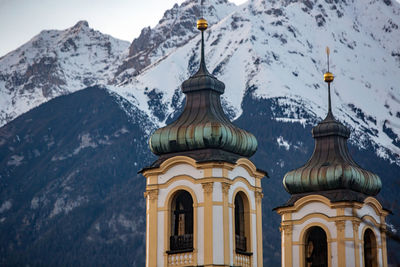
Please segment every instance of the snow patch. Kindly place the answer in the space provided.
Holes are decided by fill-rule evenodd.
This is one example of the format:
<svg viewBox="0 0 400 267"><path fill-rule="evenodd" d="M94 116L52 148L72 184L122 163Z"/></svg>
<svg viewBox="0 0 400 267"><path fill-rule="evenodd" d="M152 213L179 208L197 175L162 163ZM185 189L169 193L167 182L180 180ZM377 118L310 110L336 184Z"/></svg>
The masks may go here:
<svg viewBox="0 0 400 267"><path fill-rule="evenodd" d="M129 131L124 125L122 128L116 131L113 135L114 137L118 137L122 134L130 133L129 132Z"/></svg>
<svg viewBox="0 0 400 267"><path fill-rule="evenodd" d="M34 197L31 201L31 209L37 209L39 206L39 199L38 197Z"/></svg>
<svg viewBox="0 0 400 267"><path fill-rule="evenodd" d="M73 155L74 155L78 154L81 150L88 147L95 148L97 147L97 144L93 143L89 133L84 133L86 134L80 135L80 142L81 142L79 146L74 150Z"/></svg>
<svg viewBox="0 0 400 267"><path fill-rule="evenodd" d="M276 164L277 165L281 168L283 168L285 166L285 162L281 159L279 159Z"/></svg>
<svg viewBox="0 0 400 267"><path fill-rule="evenodd" d="M391 224L388 222L386 222L386 225L390 232L393 232L391 233L396 234L398 231L393 224Z"/></svg>
<svg viewBox="0 0 400 267"><path fill-rule="evenodd" d="M24 156L14 155L12 155L10 160L7 163L8 166L18 166L22 164L22 160L24 159Z"/></svg>
<svg viewBox="0 0 400 267"><path fill-rule="evenodd" d="M11 200L8 200L4 202L3 203L0 207L0 213L2 213L9 210L10 208L11 210L12 204Z"/></svg>
<svg viewBox="0 0 400 267"><path fill-rule="evenodd" d="M60 213L65 212L63 213L67 214L75 208L80 206L83 204L88 202L87 198L82 196L78 196L77 198L73 200L69 199L68 200L66 196L61 196L63 197L58 198L54 204L53 210L51 212L49 217L51 218L55 216Z"/></svg>
<svg viewBox="0 0 400 267"><path fill-rule="evenodd" d="M279 117L275 117L274 119L279 122L292 123L299 123L304 127L306 126L307 122L307 120L303 118L287 118Z"/></svg>
<svg viewBox="0 0 400 267"><path fill-rule="evenodd" d="M279 147L283 147L284 149L288 151L290 149L290 145L288 141L284 140L285 139L281 136L279 136L276 140L279 146Z"/></svg>

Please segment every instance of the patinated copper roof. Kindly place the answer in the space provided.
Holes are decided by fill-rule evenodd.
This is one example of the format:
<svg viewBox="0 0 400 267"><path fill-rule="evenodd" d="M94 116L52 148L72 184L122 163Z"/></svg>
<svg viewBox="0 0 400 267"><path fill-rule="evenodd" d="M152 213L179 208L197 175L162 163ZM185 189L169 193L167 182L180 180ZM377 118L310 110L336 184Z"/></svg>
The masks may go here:
<svg viewBox="0 0 400 267"><path fill-rule="evenodd" d="M178 119L169 125L159 129L154 132L149 141L152 152L157 155L173 155L179 152L183 155L186 153L189 155L197 154L191 152L199 150L212 149L207 151L221 150L229 153L212 153L219 157L214 160L224 160L224 155L229 155L229 159L240 156L249 157L255 153L257 148L257 142L255 136L233 125L226 116L221 105L220 95L224 93L225 84L211 74L207 70L204 59L204 34L202 30L201 60L199 70L191 77L182 83L182 90L186 95L186 101L184 110ZM199 153L197 157L201 157L204 153ZM204 156L210 157L209 153L205 153ZM196 160L204 160L200 158Z"/></svg>
<svg viewBox="0 0 400 267"><path fill-rule="evenodd" d="M312 134L315 141L315 145L313 153L308 162L303 166L289 172L284 176L283 183L285 188L290 194L294 194L344 189L345 190L351 190L368 195L377 195L381 188L381 180L377 175L362 168L355 163L348 150L347 141L350 135L349 129L334 118L331 108L330 89L330 84L333 80L333 75L328 82L328 97L329 102L328 113L325 119L312 129Z"/></svg>

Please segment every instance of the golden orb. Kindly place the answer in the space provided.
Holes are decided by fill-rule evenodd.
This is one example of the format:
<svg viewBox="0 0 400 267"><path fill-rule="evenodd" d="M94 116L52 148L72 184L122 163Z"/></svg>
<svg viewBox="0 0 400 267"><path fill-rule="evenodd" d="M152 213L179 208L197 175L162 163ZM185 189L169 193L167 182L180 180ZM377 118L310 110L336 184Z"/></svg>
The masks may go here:
<svg viewBox="0 0 400 267"><path fill-rule="evenodd" d="M328 83L332 82L334 79L334 75L330 72L326 72L324 75L324 81Z"/></svg>
<svg viewBox="0 0 400 267"><path fill-rule="evenodd" d="M197 20L197 28L201 31L203 31L207 29L208 28L208 24L206 20L203 18L199 18L201 19Z"/></svg>

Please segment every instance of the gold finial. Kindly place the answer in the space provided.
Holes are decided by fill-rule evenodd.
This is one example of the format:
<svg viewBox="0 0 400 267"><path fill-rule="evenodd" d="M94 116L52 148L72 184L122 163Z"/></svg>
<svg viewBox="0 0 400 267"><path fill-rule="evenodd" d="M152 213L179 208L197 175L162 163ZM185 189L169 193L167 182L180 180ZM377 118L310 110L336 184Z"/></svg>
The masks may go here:
<svg viewBox="0 0 400 267"><path fill-rule="evenodd" d="M324 81L328 83L331 83L334 79L334 77L332 73L330 72L326 72L324 75Z"/></svg>
<svg viewBox="0 0 400 267"><path fill-rule="evenodd" d="M201 18L197 20L197 28L201 31L203 31L207 29L208 27L207 19L206 21L204 18Z"/></svg>
<svg viewBox="0 0 400 267"><path fill-rule="evenodd" d="M330 50L328 46L326 48L327 60L328 70L324 75L324 81L328 83L331 83L334 79L334 75L330 72L329 71L329 60Z"/></svg>

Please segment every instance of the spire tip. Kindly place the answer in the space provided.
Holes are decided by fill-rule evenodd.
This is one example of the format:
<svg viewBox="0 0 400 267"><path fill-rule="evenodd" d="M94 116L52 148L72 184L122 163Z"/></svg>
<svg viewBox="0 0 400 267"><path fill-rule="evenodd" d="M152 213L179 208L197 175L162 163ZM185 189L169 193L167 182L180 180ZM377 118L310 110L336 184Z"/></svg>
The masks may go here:
<svg viewBox="0 0 400 267"><path fill-rule="evenodd" d="M328 83L330 83L334 80L334 76L333 75L329 70L329 60L330 50L328 46L326 47L327 61L328 70L324 75L324 81Z"/></svg>
<svg viewBox="0 0 400 267"><path fill-rule="evenodd" d="M333 117L332 113L331 102L331 95L330 84L334 79L334 75L330 72L329 71L329 60L330 50L328 46L326 47L327 61L328 70L324 75L324 81L328 83L328 113L327 117Z"/></svg>

